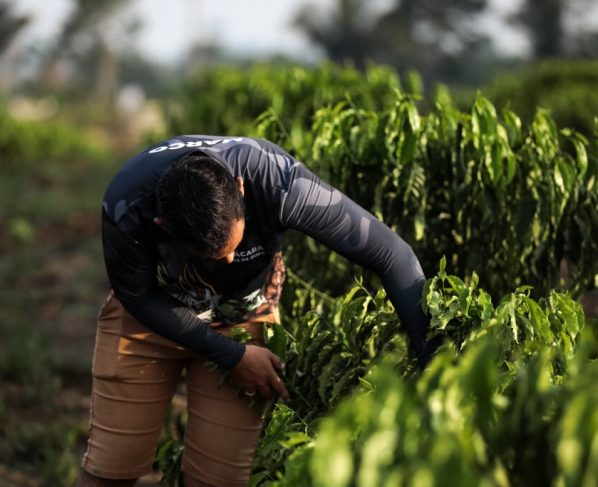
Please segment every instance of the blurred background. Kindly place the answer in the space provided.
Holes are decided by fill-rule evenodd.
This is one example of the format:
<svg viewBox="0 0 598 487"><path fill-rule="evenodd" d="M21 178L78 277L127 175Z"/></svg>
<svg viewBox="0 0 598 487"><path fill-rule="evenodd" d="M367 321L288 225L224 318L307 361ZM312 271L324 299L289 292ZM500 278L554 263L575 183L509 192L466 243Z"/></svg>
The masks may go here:
<svg viewBox="0 0 598 487"><path fill-rule="evenodd" d="M438 87L448 87L458 108L467 110L479 89L499 107L509 105L527 122L539 106L549 110L559 126L569 126L590 137L598 109L598 0L331 0L307 1L237 0L0 0L0 351L0 486L70 485L84 447L95 317L107 289L99 243L99 208L103 190L116 168L143 146L175 132L215 133L251 131L255 119L272 104L268 91L274 78L297 80L311 69L340 66L359 76L378 64L402 81L402 86L422 101ZM209 102L221 105L232 118L240 106L247 118L224 123L218 109ZM184 115L202 98L202 117ZM233 97L224 98L228 85L235 89ZM238 94L242 85L248 85L248 93Z"/></svg>
<svg viewBox="0 0 598 487"><path fill-rule="evenodd" d="M0 88L10 114L21 119L55 120L64 117L75 119L81 111L86 124L113 115L136 120L130 130L139 131L159 126L160 117L151 103L171 94L188 76L222 63L245 66L255 62L315 64L328 60L362 69L372 63L389 65L400 74L413 70L420 74L428 88L440 81L452 87L480 87L491 83L498 74L548 59L591 59L598 55L598 2L593 0L452 0L445 2L405 0L321 0L311 3L305 0L278 2L261 0L250 3L241 1L178 0L165 4L157 0L108 0L101 2L81 0L3 0L0 4Z"/></svg>

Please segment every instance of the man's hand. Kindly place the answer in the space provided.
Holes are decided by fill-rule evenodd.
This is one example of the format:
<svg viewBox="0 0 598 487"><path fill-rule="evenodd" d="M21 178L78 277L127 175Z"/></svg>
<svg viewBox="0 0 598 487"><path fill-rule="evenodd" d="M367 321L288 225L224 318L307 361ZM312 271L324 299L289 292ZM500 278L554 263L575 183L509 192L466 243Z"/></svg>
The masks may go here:
<svg viewBox="0 0 598 487"><path fill-rule="evenodd" d="M233 381L243 388L248 395L252 395L257 390L263 398L268 399L272 397L272 391L276 392L285 400L289 400L289 394L281 379L278 375L275 369L282 369L283 365L279 357L268 349L254 345L246 345L245 352L241 360L232 371L232 377Z"/></svg>

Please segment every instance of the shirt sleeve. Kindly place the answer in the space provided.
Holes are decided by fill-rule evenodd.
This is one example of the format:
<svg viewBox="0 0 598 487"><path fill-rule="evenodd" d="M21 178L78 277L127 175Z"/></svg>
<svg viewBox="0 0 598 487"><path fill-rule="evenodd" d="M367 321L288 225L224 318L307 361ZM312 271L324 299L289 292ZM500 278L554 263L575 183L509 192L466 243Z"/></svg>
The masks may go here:
<svg viewBox="0 0 598 487"><path fill-rule="evenodd" d="M380 277L387 294L408 334L412 347L422 366L428 361L430 353L426 345L426 338L429 322L421 306L421 300L425 278L423 271L413 250L402 238L374 216L362 208L338 190L323 182L302 164L298 163L294 167L290 185L281 207L280 214L282 227L299 230L356 264L373 271Z"/></svg>
<svg viewBox="0 0 598 487"><path fill-rule="evenodd" d="M156 276L157 257L152 242L144 238L142 231L135 235L128 234L121 229L104 214L102 225L102 235L105 263L109 280L116 296L128 312L140 322L157 333L199 354L227 369L233 369L241 359L245 350L245 345L235 342L217 332L197 318L193 312L159 287Z"/></svg>

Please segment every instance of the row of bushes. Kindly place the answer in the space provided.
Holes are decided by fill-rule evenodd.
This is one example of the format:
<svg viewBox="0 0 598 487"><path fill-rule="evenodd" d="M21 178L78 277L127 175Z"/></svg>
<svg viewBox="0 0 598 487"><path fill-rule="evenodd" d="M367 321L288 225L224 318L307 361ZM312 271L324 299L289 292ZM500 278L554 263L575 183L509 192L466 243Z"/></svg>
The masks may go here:
<svg viewBox="0 0 598 487"><path fill-rule="evenodd" d="M596 121L598 114L598 61L587 60L553 60L526 67L517 72L503 74L487 87L483 88L484 95L489 97L496 105L501 107L509 105L521 116L525 123L529 123L533 118L538 107L548 110L558 126L572 128L588 136L595 133L598 128Z"/></svg>
<svg viewBox="0 0 598 487"><path fill-rule="evenodd" d="M560 130L549 115L541 109L527 126L511 109L498 114L493 104L480 95L466 112L455 107L447 90L439 89L428 113L420 113L417 98L403 91L395 75L375 67L363 74L327 67L313 69L260 67L244 72L220 69L188 85L179 116L171 121L172 132L202 131L263 136L281 145L325 179L384 220L414 247L426 272L431 273L443 254L459 276L478 272L483 286L496 298L525 283L535 287L534 295L541 296L559 284L562 262L568 263L571 291L576 294L595 286L598 264L594 256L598 251L598 163L585 136L568 128ZM313 248L292 237L286 251L289 267L329 292L339 292L339 283L350 282L353 269L346 271L345 263L321 250L314 256ZM266 110L252 123L253 118L262 109Z"/></svg>
<svg viewBox="0 0 598 487"><path fill-rule="evenodd" d="M430 332L445 343L422 375L409 352L394 311L381 290L373 295L360 285L353 287L347 294L308 313L298 309L285 319L285 329L275 324L269 333L269 347L285 360L284 380L292 396L288 402L275 405L255 458L250 486L293 487L367 487L413 485L561 485L565 486L592 485L598 466L595 445L598 440L598 418L595 407L598 378L598 334L595 325L588 326L580 305L564 294L553 292L538 301L531 299L528 286L519 288L495 304L489 294L479 287L479 279L475 274L466 282L446 272L444 258L435 276L427 281L422 303L432 319ZM163 443L158 459L169 485L177 485L185 418L179 418L178 433ZM297 296L299 300L320 299L304 289Z"/></svg>
<svg viewBox="0 0 598 487"><path fill-rule="evenodd" d="M415 73L410 73L401 81L394 70L380 66L371 66L363 73L351 68L341 68L332 64L324 64L315 69L293 66L276 66L265 64L246 69L222 66L200 72L189 80L179 94L177 102L168 105L167 114L170 130L175 133L255 134L255 119L267 110L272 110L287 128L311 126L313 116L318 109L346 100L362 109L379 110L387 107L395 90L421 96L425 91L421 78ZM517 113L527 126L533 119L539 107L549 111L557 126L571 128L589 137L596 132L596 119L598 115L598 61L587 60L549 60L500 74L490 85L478 89L500 109L507 108ZM475 94L459 91L458 102L460 109L467 111L474 101ZM420 99L420 105L429 107L425 99Z"/></svg>
<svg viewBox="0 0 598 487"><path fill-rule="evenodd" d="M594 485L598 470L598 416L595 406L598 396L598 335L595 328L587 327L580 306L565 295L554 292L538 302L530 298L528 289L518 289L495 306L487 293L478 287L475 275L468 285L441 269L426 285L425 305L432 315L433 332L445 337L445 345L422 375L416 374L400 350L384 354L360 379L358 388L322 419L314 418L303 405L303 398L294 398L289 405L277 405L258 454L252 485L288 486L365 487L415 485L443 486L516 485ZM303 375L293 368L287 376L292 388L296 382L317 384L324 372L328 378L330 390L348 377L356 385L359 367L358 353L341 350L334 356L345 365L329 372L329 359L316 363ZM340 350L345 331L371 321L381 311L375 306L351 319L354 300L339 301L341 321L335 343ZM318 337L329 330L329 317L321 317L317 324L311 323L310 333ZM288 362L291 368L305 356L293 341ZM371 329L361 355L367 356L368 343L385 327ZM305 321L293 324L294 332L309 324ZM326 404L326 394L316 403Z"/></svg>
<svg viewBox="0 0 598 487"><path fill-rule="evenodd" d="M70 161L77 159L89 159L96 160L106 156L107 150L99 144L94 143L87 137L73 127L59 124L17 120L0 108L0 156L1 162L0 171L5 172L9 170L27 167L34 165L40 165L49 160L53 161L59 159Z"/></svg>
<svg viewBox="0 0 598 487"><path fill-rule="evenodd" d="M528 122L507 108L499 114L493 104L479 94L468 109L456 109L448 91L440 88L424 113L413 86L404 91L392 73L374 68L364 74L328 67L311 70L297 68L218 71L190 83L171 123L171 132L196 132L262 136L280 144L321 176L376 214L413 245L429 276L423 303L432 318L432 333L443 337L446 344L420 377L393 312L382 291L371 294L372 281L334 301L310 286L310 282L327 292L336 292L353 281L352 270L338 257L322 253L316 244L293 236L286 249L291 278L287 291L285 329L273 327L271 347L286 359L285 380L293 397L289 403L276 405L255 460L251 486L506 485L590 485L597 472L598 419L595 413L598 347L595 329L587 327L580 307L569 296L552 291L559 283L560 264L567 261L574 294L596 286L598 229L598 164L586 134L559 128L547 111L537 110ZM171 438L160 451L160 465L175 482L181 445ZM445 264L458 276L471 276L464 280L445 272Z"/></svg>
<svg viewBox="0 0 598 487"><path fill-rule="evenodd" d="M296 131L299 137L303 131L311 126L314 114L321 107L334 105L338 102L348 100L357 106L374 110L382 110L392 102L396 88L408 92L419 92L421 87L416 76L402 85L395 71L381 66L372 66L364 73L352 68L344 68L331 64L325 64L313 69L296 66L277 66L268 64L258 65L246 70L233 67L222 66L201 72L189 80L181 91L166 106L166 114L169 133L205 133L227 135L256 135L256 118L268 111L275 113L291 138Z"/></svg>

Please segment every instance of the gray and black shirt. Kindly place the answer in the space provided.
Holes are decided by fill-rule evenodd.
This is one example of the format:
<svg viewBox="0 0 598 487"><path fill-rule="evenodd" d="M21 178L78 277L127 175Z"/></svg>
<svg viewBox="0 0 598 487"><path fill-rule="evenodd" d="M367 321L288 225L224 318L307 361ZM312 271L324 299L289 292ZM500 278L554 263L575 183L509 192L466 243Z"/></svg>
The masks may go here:
<svg viewBox="0 0 598 487"><path fill-rule="evenodd" d="M147 327L227 368L233 368L242 357L245 347L216 332L209 324L232 324L251 320L272 312L277 305L284 278L284 265L282 257L282 235L288 229L301 231L352 261L378 274L421 361L428 323L420 305L424 276L414 252L398 235L339 191L324 182L278 146L265 140L242 137L186 135L173 138L150 147L134 157L117 173L108 186L103 200L102 227L105 262L112 289L127 311ZM153 222L157 215L156 191L159 180L168 167L185 155L200 150L227 168L232 176L244 178L245 230L232 264L196 258Z"/></svg>

